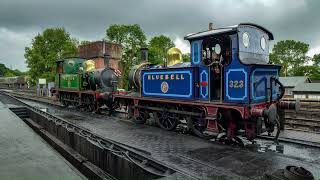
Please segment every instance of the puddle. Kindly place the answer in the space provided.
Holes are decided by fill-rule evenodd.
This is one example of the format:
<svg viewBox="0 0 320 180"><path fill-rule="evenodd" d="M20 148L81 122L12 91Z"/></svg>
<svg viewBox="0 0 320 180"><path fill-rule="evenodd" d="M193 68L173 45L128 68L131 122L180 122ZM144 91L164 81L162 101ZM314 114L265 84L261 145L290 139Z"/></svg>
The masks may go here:
<svg viewBox="0 0 320 180"><path fill-rule="evenodd" d="M246 148L252 151L254 151L262 153L269 152L273 152L282 154L302 159L311 160L311 161L320 160L320 149L297 144L293 144L283 143L276 144L270 141L258 140L257 140L255 144L247 145Z"/></svg>
<svg viewBox="0 0 320 180"><path fill-rule="evenodd" d="M40 110L44 112L48 112L48 108L39 107Z"/></svg>
<svg viewBox="0 0 320 180"><path fill-rule="evenodd" d="M267 143L256 143L258 144L253 144L245 146L247 147L247 148L253 151L260 152L275 152L283 154L284 152L284 145L280 144L276 145L278 144L269 143L271 144Z"/></svg>

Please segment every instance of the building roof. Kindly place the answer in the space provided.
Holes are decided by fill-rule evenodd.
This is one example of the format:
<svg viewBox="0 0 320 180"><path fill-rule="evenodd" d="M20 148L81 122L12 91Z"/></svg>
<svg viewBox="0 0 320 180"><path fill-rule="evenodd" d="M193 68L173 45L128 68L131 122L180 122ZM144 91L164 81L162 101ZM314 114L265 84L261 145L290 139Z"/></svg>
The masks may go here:
<svg viewBox="0 0 320 180"><path fill-rule="evenodd" d="M251 23L242 23L238 25L237 25L220 28L210 30L194 33L189 34L184 37L184 39L188 40L195 39L202 37L209 36L213 35L226 33L229 32L235 32L237 31L239 26L244 25L253 26L262 30L266 32L271 40L275 39L274 38L273 34L270 31L263 27L259 25Z"/></svg>
<svg viewBox="0 0 320 180"><path fill-rule="evenodd" d="M300 84L296 86L293 90L293 92L319 92L320 94L320 83L303 83L305 84Z"/></svg>
<svg viewBox="0 0 320 180"><path fill-rule="evenodd" d="M311 81L308 77L304 76L295 76L291 77L281 77L279 78L280 82L285 86L283 87L295 87L300 84L311 83Z"/></svg>

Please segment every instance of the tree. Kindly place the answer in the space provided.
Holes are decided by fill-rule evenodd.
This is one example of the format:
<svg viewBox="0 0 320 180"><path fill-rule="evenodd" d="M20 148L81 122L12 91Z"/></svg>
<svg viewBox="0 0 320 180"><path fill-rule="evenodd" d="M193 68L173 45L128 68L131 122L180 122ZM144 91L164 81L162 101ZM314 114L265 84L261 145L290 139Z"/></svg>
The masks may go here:
<svg viewBox="0 0 320 180"><path fill-rule="evenodd" d="M8 68L3 64L0 63L0 77L3 76L10 77L17 76L26 75L26 72L22 72L17 69L13 70L9 68Z"/></svg>
<svg viewBox="0 0 320 180"><path fill-rule="evenodd" d="M309 45L303 42L291 40L283 40L285 41L280 41L274 45L272 52L271 54L270 52L270 61L275 64L280 64L282 65L281 74L282 76L286 76L295 74L295 70L299 67L304 65L306 63L307 59L306 54L309 49Z"/></svg>
<svg viewBox="0 0 320 180"><path fill-rule="evenodd" d="M191 60L190 53L185 53L187 54L182 54L183 63L184 62L191 62Z"/></svg>
<svg viewBox="0 0 320 180"><path fill-rule="evenodd" d="M145 34L141 28L138 24L130 25L123 25L115 24L106 29L106 37L109 41L121 44L123 48L123 54L121 62L120 61L122 68L122 88L124 88L128 89L128 74L131 67L139 63L140 48L145 47L146 47L146 38Z"/></svg>
<svg viewBox="0 0 320 180"><path fill-rule="evenodd" d="M12 75L13 74L12 70L8 68L3 64L0 64L0 78L1 76L5 76Z"/></svg>
<svg viewBox="0 0 320 180"><path fill-rule="evenodd" d="M315 54L312 59L313 63L313 65L318 66L320 66L320 54Z"/></svg>
<svg viewBox="0 0 320 180"><path fill-rule="evenodd" d="M8 71L5 73L5 77L12 77L16 76L12 71Z"/></svg>
<svg viewBox="0 0 320 180"><path fill-rule="evenodd" d="M42 34L39 34L33 38L31 47L25 47L25 55L27 66L30 68L29 73L31 78L35 80L39 78L46 78L50 81L54 80L55 70L54 72L55 66L55 60L78 55L77 42L76 40L71 38L69 33L64 30L66 29L60 28L50 28L43 31Z"/></svg>
<svg viewBox="0 0 320 180"><path fill-rule="evenodd" d="M320 67L318 66L300 66L302 67L298 67L295 71L294 77L295 76L306 76L313 80L319 80L320 78Z"/></svg>
<svg viewBox="0 0 320 180"><path fill-rule="evenodd" d="M170 48L174 47L174 43L173 42L169 37L162 35L158 36L155 36L150 40L149 45L149 61L154 64L162 64L166 58L167 54L167 52Z"/></svg>
<svg viewBox="0 0 320 180"><path fill-rule="evenodd" d="M82 40L84 41L81 41L79 45L81 46L82 45L86 45L91 43L93 42L86 40Z"/></svg>

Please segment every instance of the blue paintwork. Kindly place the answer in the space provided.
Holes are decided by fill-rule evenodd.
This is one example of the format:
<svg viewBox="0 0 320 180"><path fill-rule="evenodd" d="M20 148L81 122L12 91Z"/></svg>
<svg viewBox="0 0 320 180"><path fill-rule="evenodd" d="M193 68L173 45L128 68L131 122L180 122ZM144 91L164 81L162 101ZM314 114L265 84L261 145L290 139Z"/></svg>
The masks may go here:
<svg viewBox="0 0 320 180"><path fill-rule="evenodd" d="M160 97L174 98L185 99L193 99L195 95L194 90L195 78L193 78L194 76L194 68L183 68L179 69L154 69L150 70L142 71L141 75L142 83L142 96L146 96L151 97L149 96ZM167 92L162 92L161 87L162 82L167 82L169 88ZM174 75L174 77L178 76L180 78L182 74L183 76L183 81L182 79L178 80L175 78L174 80L170 79L171 75ZM164 75L162 76L165 77L165 75L169 75L169 79L166 80L164 77L161 81L160 76L160 75ZM149 75L154 77L154 80L148 78ZM156 77L160 77L157 80Z"/></svg>
<svg viewBox="0 0 320 180"><path fill-rule="evenodd" d="M199 99L204 101L208 101L209 99L209 88L210 84L209 75L209 68L206 66L200 66L199 75L199 82L200 80L199 85L200 83L199 92ZM208 84L208 86L201 86L201 82L207 82Z"/></svg>
<svg viewBox="0 0 320 180"><path fill-rule="evenodd" d="M258 103L256 102L262 102L266 100L266 99L269 100L270 96L266 90L266 86L269 87L270 87L270 77L272 77L273 76L278 78L279 77L278 74L280 69L276 66L273 66L269 67L262 67L253 69L251 73L251 94L252 102ZM277 96L277 93L279 90L277 85L276 87L274 81L273 83L273 93L272 91L273 96L273 100L275 100Z"/></svg>
<svg viewBox="0 0 320 180"><path fill-rule="evenodd" d="M259 61L261 61L267 63L269 60L269 37L267 33L259 29L249 26L251 27L245 26L239 26L238 28L239 54L239 60L245 64L251 63L246 61L248 61L249 60L245 60L246 56L254 56L252 57L259 55ZM245 47L242 42L242 37L245 32L249 33L249 46ZM264 37L266 41L266 47L264 51L261 47L260 42L260 41L262 37Z"/></svg>
<svg viewBox="0 0 320 180"><path fill-rule="evenodd" d="M263 54L268 55L269 53L269 38L266 32L260 30L256 28L248 27L244 26L244 27L241 26L237 29L239 30L238 35L240 44L239 42L239 52L248 52L258 54ZM250 41L249 47L245 47L242 42L242 36L244 32L248 32ZM267 49L263 50L260 45L260 41L261 37L264 37L266 40L266 48Z"/></svg>
<svg viewBox="0 0 320 180"><path fill-rule="evenodd" d="M249 102L256 103L262 102L266 100L265 86L264 82L267 82L267 87L270 87L270 77L273 76L278 77L278 73L280 69L280 66L264 65L254 65L250 66L245 64L242 64L237 53L238 51L238 43L238 37L235 33L235 35L230 35L232 42L232 62L227 66L226 66L224 71L225 79L224 83L225 91L224 102L235 103L249 104ZM239 81L244 80L244 88L233 88L229 87L231 81ZM274 89L273 90L273 99L275 99L278 91L278 87L273 84ZM254 86L254 82L258 82L255 88Z"/></svg>
<svg viewBox="0 0 320 180"><path fill-rule="evenodd" d="M199 65L201 61L202 53L201 54L202 50L202 40L196 40L198 41L193 41L191 44L191 64L194 66Z"/></svg>
<svg viewBox="0 0 320 180"><path fill-rule="evenodd" d="M248 82L248 75L247 71L243 68L238 68L240 69L229 69L226 73L226 96L229 100L236 101L243 101L248 99L248 90L247 86ZM236 86L238 87L235 87L235 83L230 83L230 81L234 82L238 82ZM243 86L239 87L239 85L241 81L243 82ZM232 84L232 86L229 85Z"/></svg>
<svg viewBox="0 0 320 180"><path fill-rule="evenodd" d="M230 35L230 36L232 43L232 60L230 64L224 68L224 91L225 89L224 98L224 102L235 103L243 103L245 104L249 102L249 94L248 90L249 84L249 78L248 76L250 71L250 67L240 63L238 55L238 39L237 34L233 34L235 35ZM230 85L230 81L238 81L236 82L242 81L244 82L242 88L235 88L228 86Z"/></svg>

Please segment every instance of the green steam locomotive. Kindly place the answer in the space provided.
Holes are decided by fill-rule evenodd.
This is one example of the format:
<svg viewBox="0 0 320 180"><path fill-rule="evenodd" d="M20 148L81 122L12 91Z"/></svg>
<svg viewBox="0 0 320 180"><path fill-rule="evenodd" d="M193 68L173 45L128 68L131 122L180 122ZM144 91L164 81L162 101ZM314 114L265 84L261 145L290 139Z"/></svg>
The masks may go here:
<svg viewBox="0 0 320 180"><path fill-rule="evenodd" d="M89 111L99 111L99 108L105 105L111 108L112 103L107 103L113 100L111 98L112 93L116 91L118 82L118 78L121 74L117 67L116 69L118 60L114 56L114 49L118 49L122 46L115 44L107 44L106 42L102 42L104 47L108 47L109 52L97 53L102 55L93 57L85 53L80 57L69 58L58 60L56 62L56 66L55 87L53 91L57 96L60 102L65 106L69 106L69 105ZM116 48L110 49L110 46ZM89 48L90 53L93 50Z"/></svg>

